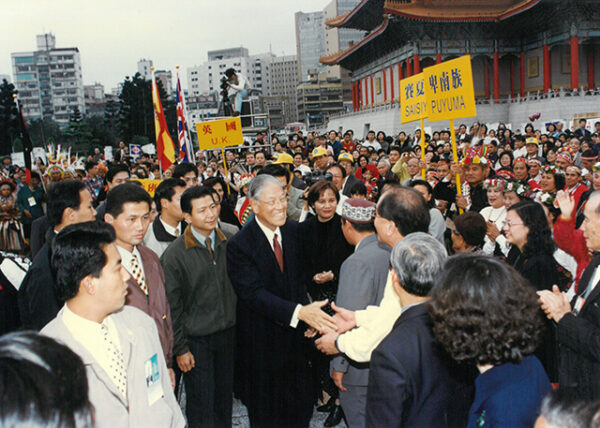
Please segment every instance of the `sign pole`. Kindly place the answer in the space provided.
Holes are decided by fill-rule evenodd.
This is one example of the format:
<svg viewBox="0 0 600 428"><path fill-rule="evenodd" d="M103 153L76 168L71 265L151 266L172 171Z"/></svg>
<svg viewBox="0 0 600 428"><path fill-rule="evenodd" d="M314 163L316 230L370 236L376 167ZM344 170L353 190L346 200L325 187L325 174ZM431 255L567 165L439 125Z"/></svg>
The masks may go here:
<svg viewBox="0 0 600 428"><path fill-rule="evenodd" d="M225 173L225 175L228 179L228 173L225 154L224 149L224 147L221 147L223 164ZM227 192L229 196L231 193L229 183L226 183L227 187Z"/></svg>
<svg viewBox="0 0 600 428"><path fill-rule="evenodd" d="M449 118L449 122L451 137L453 156L454 163L457 164L458 161L457 148L455 131L454 124L454 120ZM456 183L457 195L462 195L462 190L460 180L460 175L458 172L456 175ZM463 210L459 208L459 214L463 214Z"/></svg>
<svg viewBox="0 0 600 428"><path fill-rule="evenodd" d="M424 123L424 119L422 116L420 120L421 136L421 159L424 163L425 159L425 140ZM426 178L426 170L422 168L421 173L422 179L425 180Z"/></svg>

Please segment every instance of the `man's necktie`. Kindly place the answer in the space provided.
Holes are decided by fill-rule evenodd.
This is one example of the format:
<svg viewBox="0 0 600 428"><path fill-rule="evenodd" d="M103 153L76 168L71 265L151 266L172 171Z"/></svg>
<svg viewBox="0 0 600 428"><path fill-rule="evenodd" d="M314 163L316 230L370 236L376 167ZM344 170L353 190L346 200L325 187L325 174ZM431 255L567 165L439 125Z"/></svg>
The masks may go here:
<svg viewBox="0 0 600 428"><path fill-rule="evenodd" d="M283 260L283 253L282 248L278 241L277 236L278 235L274 235L273 241L273 245L274 253L280 268L280 269L282 273L284 269Z"/></svg>
<svg viewBox="0 0 600 428"><path fill-rule="evenodd" d="M211 237L206 237L205 240L206 247L209 252L210 255L212 260L215 261L214 254L212 247L212 242L210 238Z"/></svg>
<svg viewBox="0 0 600 428"><path fill-rule="evenodd" d="M131 272L134 278L138 284L141 290L148 296L148 288L141 268L138 262L136 254L132 254L131 266L132 272Z"/></svg>
<svg viewBox="0 0 600 428"><path fill-rule="evenodd" d="M111 338L110 339L108 328L103 322L101 325L101 330L104 336L104 341L109 357L109 373L108 373L115 384L124 397L127 398L127 375L124 363L123 355Z"/></svg>

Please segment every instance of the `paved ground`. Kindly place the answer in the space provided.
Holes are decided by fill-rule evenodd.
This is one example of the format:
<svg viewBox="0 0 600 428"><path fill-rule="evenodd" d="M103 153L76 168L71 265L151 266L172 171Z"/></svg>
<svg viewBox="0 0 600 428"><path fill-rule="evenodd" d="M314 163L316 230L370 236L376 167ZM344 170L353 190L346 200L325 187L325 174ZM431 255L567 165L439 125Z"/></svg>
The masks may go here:
<svg viewBox="0 0 600 428"><path fill-rule="evenodd" d="M234 398L233 411L233 427L238 428L249 428L249 421L247 415L247 411L244 405L238 400ZM322 428L324 422L328 415L328 413L322 413L315 410L312 418L310 424L310 428ZM336 428L346 428L346 424L342 421Z"/></svg>

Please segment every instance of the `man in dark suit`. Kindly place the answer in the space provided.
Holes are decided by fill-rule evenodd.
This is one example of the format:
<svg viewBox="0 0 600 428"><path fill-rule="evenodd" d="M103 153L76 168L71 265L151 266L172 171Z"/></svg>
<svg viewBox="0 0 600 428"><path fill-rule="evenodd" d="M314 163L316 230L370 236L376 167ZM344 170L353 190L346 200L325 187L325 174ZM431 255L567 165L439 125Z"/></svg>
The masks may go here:
<svg viewBox="0 0 600 428"><path fill-rule="evenodd" d="M600 255L600 191L595 191L589 198L584 210L585 219L581 227L588 249L594 251L595 255L583 273L579 285L578 293L570 302L565 293L561 293L555 285L553 291L546 290L538 292L541 304L548 317L556 322L556 328L557 340L560 346L559 384L561 390L568 391L570 395L592 401L600 398Z"/></svg>
<svg viewBox="0 0 600 428"><path fill-rule="evenodd" d="M128 288L126 304L136 307L155 320L164 356L173 385L175 376L172 370L173 344L173 334L170 310L165 291L165 276L157 255L150 249L141 244L150 223L149 219L152 199L148 193L140 186L130 183L126 183L112 189L107 195L104 221L114 227L116 235L116 247L121 257L123 267L129 272L130 276L126 283Z"/></svg>
<svg viewBox="0 0 600 428"><path fill-rule="evenodd" d="M360 183L362 181L353 175L353 169L352 165L354 161L353 157L351 153L343 153L339 155L338 160L339 165L343 168L345 173L340 191L342 194L350 198L351 196L351 191L355 184Z"/></svg>
<svg viewBox="0 0 600 428"><path fill-rule="evenodd" d="M274 177L265 174L257 176L250 184L248 194L255 217L236 235L231 239L227 248L227 267L229 276L238 298L237 313L237 351L236 374L240 397L248 409L251 427L307 427L311 418L314 401L306 348L308 344L303 336L303 331L306 324L321 332L328 328L335 329L334 320L321 309L328 301L309 303L306 287L307 279L302 264L302 256L296 244L299 240L297 223L286 220L287 197L281 183Z"/></svg>
<svg viewBox="0 0 600 428"><path fill-rule="evenodd" d="M60 230L69 225L82 222L93 221L96 213L92 205L91 195L83 183L73 180L59 182L52 186L47 193L48 200L47 213L49 228L46 234L46 241L35 256L19 290L19 308L21 321L25 328L30 329L40 330L57 315L62 305L55 293L55 279L50 268L51 244L54 237Z"/></svg>
<svg viewBox="0 0 600 428"><path fill-rule="evenodd" d="M469 408L472 400L472 377L458 367L435 339L428 310L429 292L446 259L446 251L443 245L433 237L423 232L410 234L393 248L391 259L393 287L402 305L402 312L388 336L380 343L373 353L371 360L367 399L367 427L374 427L462 427L466 426Z"/></svg>

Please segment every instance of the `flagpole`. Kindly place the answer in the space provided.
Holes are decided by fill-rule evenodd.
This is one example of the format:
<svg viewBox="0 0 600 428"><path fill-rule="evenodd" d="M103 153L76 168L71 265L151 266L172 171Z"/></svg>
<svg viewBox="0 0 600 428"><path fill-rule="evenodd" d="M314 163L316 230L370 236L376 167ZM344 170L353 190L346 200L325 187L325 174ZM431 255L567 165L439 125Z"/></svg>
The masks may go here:
<svg viewBox="0 0 600 428"><path fill-rule="evenodd" d="M185 148L188 152L188 157L192 163L195 163L195 154L193 148L193 142L189 126L188 125L187 112L184 93L181 87L179 75L179 66L176 66L177 72L177 89L181 97L182 108L183 112L183 116L185 120L185 131L188 137L189 146Z"/></svg>
<svg viewBox="0 0 600 428"><path fill-rule="evenodd" d="M152 81L152 93L157 92L155 95L159 97L157 84L155 78L154 67L151 67ZM155 136L155 144L157 156L157 161L158 159L160 178L162 179L163 174L162 167L162 163L160 159L158 157L158 145ZM155 117L155 135L156 133L156 108L153 103L153 113Z"/></svg>

